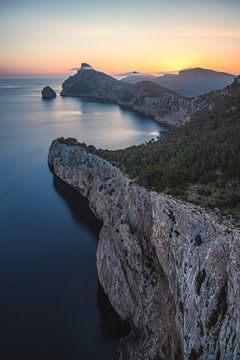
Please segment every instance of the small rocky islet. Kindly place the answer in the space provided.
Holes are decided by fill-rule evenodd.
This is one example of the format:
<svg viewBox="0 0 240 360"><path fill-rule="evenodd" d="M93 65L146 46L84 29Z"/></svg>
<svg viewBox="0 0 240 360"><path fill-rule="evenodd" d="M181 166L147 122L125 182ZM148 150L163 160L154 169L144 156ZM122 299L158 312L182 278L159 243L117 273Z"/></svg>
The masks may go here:
<svg viewBox="0 0 240 360"><path fill-rule="evenodd" d="M47 86L43 88L42 93L42 99L46 99L46 100L55 98L57 95L55 91L49 86Z"/></svg>

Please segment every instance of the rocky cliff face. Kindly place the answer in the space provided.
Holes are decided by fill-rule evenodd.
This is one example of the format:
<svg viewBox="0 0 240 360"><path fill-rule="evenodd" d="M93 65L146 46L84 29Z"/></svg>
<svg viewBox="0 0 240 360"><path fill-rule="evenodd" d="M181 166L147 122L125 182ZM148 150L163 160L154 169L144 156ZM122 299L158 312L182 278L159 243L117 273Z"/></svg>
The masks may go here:
<svg viewBox="0 0 240 360"><path fill-rule="evenodd" d="M98 99L109 99L112 89L118 82L117 80L110 76L101 72L97 71L92 67L89 64L83 63L80 68L75 75L70 77L63 82L61 96L81 96L90 97Z"/></svg>
<svg viewBox="0 0 240 360"><path fill-rule="evenodd" d="M157 122L174 126L179 126L190 120L190 117L194 109L194 104L193 100L182 97L171 91L150 81L143 81L126 88L126 82L124 88L123 86L113 89L111 95L111 100L122 106L126 106L131 109L145 115L153 117Z"/></svg>
<svg viewBox="0 0 240 360"><path fill-rule="evenodd" d="M95 214L103 223L97 251L97 265L100 282L114 308L122 318L129 321L132 331L128 337L122 340L120 345L121 359L209 359L240 359L240 231L222 225L204 211L194 206L177 201L171 197L144 190L131 181L119 170L106 161L87 152L78 145L76 141L59 139L54 141L50 147L48 161L55 174L86 197Z"/></svg>

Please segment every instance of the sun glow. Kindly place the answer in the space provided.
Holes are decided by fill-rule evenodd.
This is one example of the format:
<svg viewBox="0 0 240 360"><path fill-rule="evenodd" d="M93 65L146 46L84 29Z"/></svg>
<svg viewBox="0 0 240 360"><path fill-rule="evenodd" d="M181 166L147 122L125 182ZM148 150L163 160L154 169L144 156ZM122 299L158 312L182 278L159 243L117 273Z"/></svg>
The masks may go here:
<svg viewBox="0 0 240 360"><path fill-rule="evenodd" d="M149 6L140 0L133 6L135 2L128 4L123 0L121 4L109 6L108 2L103 0L100 7L98 2L93 1L93 5L90 10L88 4L80 5L74 0L68 2L58 1L55 8L56 0L40 3L30 2L26 0L19 2L14 0L10 2L4 2L0 4L0 37L1 45L0 74L35 74L39 75L44 74L50 75L59 74L68 75L71 68L78 67L80 62L88 62L98 69L113 74L134 70L153 73L164 72L175 72L185 68L200 66L238 74L240 70L240 28L237 14L240 9L240 4L233 0L211 3L197 0L193 3L185 0L178 7L176 0L167 5L162 1L150 0ZM231 1L233 6L228 6Z"/></svg>

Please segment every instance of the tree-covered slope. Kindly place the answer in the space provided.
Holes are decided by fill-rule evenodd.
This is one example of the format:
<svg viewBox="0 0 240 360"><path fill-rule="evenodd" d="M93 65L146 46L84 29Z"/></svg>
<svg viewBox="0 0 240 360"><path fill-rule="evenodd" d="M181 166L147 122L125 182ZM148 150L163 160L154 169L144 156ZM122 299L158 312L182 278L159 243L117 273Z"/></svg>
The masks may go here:
<svg viewBox="0 0 240 360"><path fill-rule="evenodd" d="M180 198L212 208L219 208L223 213L230 214L240 217L240 161L239 157L240 151L240 97L236 98L227 98L216 103L212 110L199 113L193 118L191 122L180 128L171 130L166 135L162 135L158 140L116 151L96 149L92 146L87 146L88 150L108 160L123 169L127 174L141 185L149 189L159 192L165 192Z"/></svg>

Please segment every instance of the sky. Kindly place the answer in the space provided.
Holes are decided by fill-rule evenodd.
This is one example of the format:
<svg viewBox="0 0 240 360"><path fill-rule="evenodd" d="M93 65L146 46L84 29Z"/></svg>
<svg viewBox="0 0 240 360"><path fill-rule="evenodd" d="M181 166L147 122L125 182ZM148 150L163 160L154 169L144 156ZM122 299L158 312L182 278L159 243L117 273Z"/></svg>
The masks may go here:
<svg viewBox="0 0 240 360"><path fill-rule="evenodd" d="M128 71L135 71L155 73L162 72L175 72L185 68L202 67L239 74L240 70L240 0L121 0L117 1L113 0L43 0L39 1L31 0L0 0L0 75L66 75L71 74L70 69L80 66L81 62L87 62L97 69L112 74L122 73Z"/></svg>

